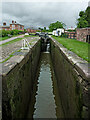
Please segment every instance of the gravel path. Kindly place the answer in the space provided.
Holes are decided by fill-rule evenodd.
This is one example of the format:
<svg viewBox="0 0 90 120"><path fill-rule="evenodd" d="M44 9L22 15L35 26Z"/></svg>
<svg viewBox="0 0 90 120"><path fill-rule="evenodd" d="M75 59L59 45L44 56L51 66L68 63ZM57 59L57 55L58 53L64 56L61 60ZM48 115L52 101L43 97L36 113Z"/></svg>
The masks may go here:
<svg viewBox="0 0 90 120"><path fill-rule="evenodd" d="M20 50L22 46L22 42L23 40L9 44L5 45L2 47L0 46L1 51L0 62L4 61L5 59L9 57L9 55L13 53L15 51L16 51ZM26 38L28 40L28 42L33 43L34 41L39 39L39 37L30 37Z"/></svg>
<svg viewBox="0 0 90 120"><path fill-rule="evenodd" d="M25 36L24 35L20 35L18 36L7 39L3 41L0 41L0 45L4 43L8 42L17 38L21 38Z"/></svg>

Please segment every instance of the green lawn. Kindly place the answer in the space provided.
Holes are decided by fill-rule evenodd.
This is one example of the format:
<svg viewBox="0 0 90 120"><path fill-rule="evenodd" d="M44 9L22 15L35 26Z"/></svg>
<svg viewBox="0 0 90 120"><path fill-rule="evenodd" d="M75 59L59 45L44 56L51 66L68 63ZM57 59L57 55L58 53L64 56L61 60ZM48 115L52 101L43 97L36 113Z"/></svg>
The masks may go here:
<svg viewBox="0 0 90 120"><path fill-rule="evenodd" d="M9 44L22 40L24 38L18 38L13 40L12 40L8 42L1 44L0 46L3 46Z"/></svg>
<svg viewBox="0 0 90 120"><path fill-rule="evenodd" d="M39 36L31 35L26 35L23 37L37 37Z"/></svg>
<svg viewBox="0 0 90 120"><path fill-rule="evenodd" d="M10 38L12 38L7 36L5 37L0 37L0 41L2 41ZM38 36L32 35L26 35L23 37L36 37ZM15 37L20 35L12 35L12 37ZM22 35L22 34L21 33L21 35Z"/></svg>
<svg viewBox="0 0 90 120"><path fill-rule="evenodd" d="M7 36L5 37L0 37L0 41L7 40L5 39L11 38Z"/></svg>
<svg viewBox="0 0 90 120"><path fill-rule="evenodd" d="M69 50L75 53L80 57L89 62L90 62L90 58L88 56L88 54L89 56L88 51L90 47L90 44L84 42L78 41L75 39L62 38L53 36L51 36L55 39L65 47Z"/></svg>
<svg viewBox="0 0 90 120"><path fill-rule="evenodd" d="M2 41L10 38L12 38L7 36L5 37L0 37L0 41ZM20 34L16 35L12 35L12 37L20 36L18 35ZM22 34L21 33L21 35L22 35Z"/></svg>

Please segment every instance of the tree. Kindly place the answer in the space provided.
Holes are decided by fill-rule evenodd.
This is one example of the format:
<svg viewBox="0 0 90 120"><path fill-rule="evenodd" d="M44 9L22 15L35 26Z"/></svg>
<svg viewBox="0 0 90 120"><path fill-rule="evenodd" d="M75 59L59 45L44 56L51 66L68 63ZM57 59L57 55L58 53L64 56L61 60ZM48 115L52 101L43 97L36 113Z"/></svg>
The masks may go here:
<svg viewBox="0 0 90 120"><path fill-rule="evenodd" d="M24 29L24 32L26 32L26 29Z"/></svg>
<svg viewBox="0 0 90 120"><path fill-rule="evenodd" d="M85 12L86 16L86 20L88 21L88 27L90 27L90 6L88 6Z"/></svg>
<svg viewBox="0 0 90 120"><path fill-rule="evenodd" d="M85 16L85 12L84 11L80 11L79 16L81 17Z"/></svg>
<svg viewBox="0 0 90 120"><path fill-rule="evenodd" d="M40 28L38 28L41 32L43 29L39 27Z"/></svg>
<svg viewBox="0 0 90 120"><path fill-rule="evenodd" d="M83 28L88 27L88 22L84 19L82 17L78 19L77 29L78 28Z"/></svg>
<svg viewBox="0 0 90 120"><path fill-rule="evenodd" d="M2 36L3 37L7 36L9 32L10 31L5 30L1 30Z"/></svg>
<svg viewBox="0 0 90 120"><path fill-rule="evenodd" d="M58 21L54 23L51 23L49 26L49 31L52 31L58 28L62 28L66 25L63 23Z"/></svg>
<svg viewBox="0 0 90 120"><path fill-rule="evenodd" d="M46 27L44 27L45 32L46 31Z"/></svg>
<svg viewBox="0 0 90 120"><path fill-rule="evenodd" d="M84 13L84 11L80 11L79 16L79 18L77 20L77 28L81 28L90 27L90 7L87 7L87 8Z"/></svg>

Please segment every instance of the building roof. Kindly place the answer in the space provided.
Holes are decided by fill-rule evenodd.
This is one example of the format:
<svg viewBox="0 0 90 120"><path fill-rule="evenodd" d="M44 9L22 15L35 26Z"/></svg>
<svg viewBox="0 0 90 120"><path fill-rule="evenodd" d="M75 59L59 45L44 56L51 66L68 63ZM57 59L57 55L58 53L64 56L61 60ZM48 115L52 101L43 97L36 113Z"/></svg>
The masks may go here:
<svg viewBox="0 0 90 120"><path fill-rule="evenodd" d="M9 25L16 25L14 24L18 25L25 26L18 23L13 23Z"/></svg>

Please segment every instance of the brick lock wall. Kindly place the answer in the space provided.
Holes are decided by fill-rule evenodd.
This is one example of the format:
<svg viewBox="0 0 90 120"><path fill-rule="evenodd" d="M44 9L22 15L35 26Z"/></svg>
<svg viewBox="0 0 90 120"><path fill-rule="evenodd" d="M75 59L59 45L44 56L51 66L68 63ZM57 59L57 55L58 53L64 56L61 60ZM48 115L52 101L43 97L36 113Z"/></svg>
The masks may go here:
<svg viewBox="0 0 90 120"><path fill-rule="evenodd" d="M78 41L81 41L86 42L87 35L90 35L90 28L81 28L76 30L77 36L78 37L76 37Z"/></svg>

